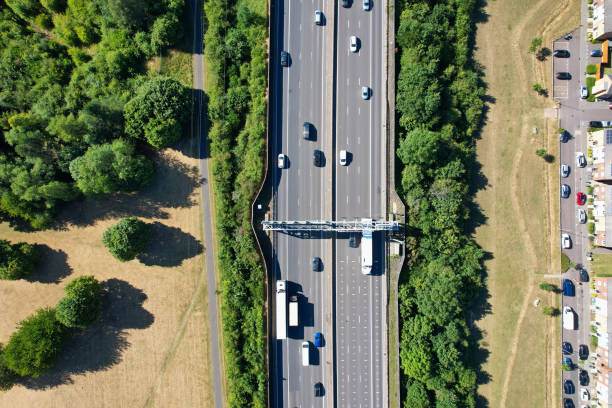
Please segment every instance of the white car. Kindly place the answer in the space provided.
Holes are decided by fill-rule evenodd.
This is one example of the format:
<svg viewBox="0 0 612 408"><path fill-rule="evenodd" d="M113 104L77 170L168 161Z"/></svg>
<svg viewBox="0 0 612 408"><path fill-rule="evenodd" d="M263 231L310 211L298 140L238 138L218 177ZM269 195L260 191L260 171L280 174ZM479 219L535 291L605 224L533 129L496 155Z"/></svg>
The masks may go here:
<svg viewBox="0 0 612 408"><path fill-rule="evenodd" d="M351 36L350 39L350 51L354 53L358 51L359 46L358 42L358 38L355 36Z"/></svg>
<svg viewBox="0 0 612 408"><path fill-rule="evenodd" d="M278 168L282 169L285 168L287 159L285 155L281 153L281 154L278 155Z"/></svg>
<svg viewBox="0 0 612 408"><path fill-rule="evenodd" d="M316 25L322 25L322 12L319 10L315 10L314 17L314 21Z"/></svg>
<svg viewBox="0 0 612 408"><path fill-rule="evenodd" d="M361 96L363 100L368 100L370 96L370 91L369 87L364 86L362 89Z"/></svg>
<svg viewBox="0 0 612 408"><path fill-rule="evenodd" d="M580 88L580 95L582 99L586 99L588 96L588 90L586 86L584 85L583 84Z"/></svg>
<svg viewBox="0 0 612 408"><path fill-rule="evenodd" d="M578 222L582 224L586 223L587 217L586 211L584 209L580 208L578 208L577 211L577 218Z"/></svg>
<svg viewBox="0 0 612 408"><path fill-rule="evenodd" d="M569 173L569 166L566 164L562 164L560 167L560 173L561 177L565 178L568 177Z"/></svg>
<svg viewBox="0 0 612 408"><path fill-rule="evenodd" d="M576 152L576 160L578 167L585 167L586 165L586 159L583 153L581 152Z"/></svg>
<svg viewBox="0 0 612 408"><path fill-rule="evenodd" d="M363 10L365 11L369 11L371 8L371 4L372 0L364 0L363 5Z"/></svg>
<svg viewBox="0 0 612 408"><path fill-rule="evenodd" d="M582 401L588 401L590 400L590 396L588 390L585 388L581 388L580 396Z"/></svg>
<svg viewBox="0 0 612 408"><path fill-rule="evenodd" d="M612 127L612 121L602 121L601 124L602 122L602 127Z"/></svg>
<svg viewBox="0 0 612 408"><path fill-rule="evenodd" d="M339 159L340 165L345 166L348 164L347 157L347 151L345 150L341 150L340 152Z"/></svg>
<svg viewBox="0 0 612 408"><path fill-rule="evenodd" d="M567 233L563 233L562 236L562 248L565 249L570 249L571 247L571 240L568 234Z"/></svg>

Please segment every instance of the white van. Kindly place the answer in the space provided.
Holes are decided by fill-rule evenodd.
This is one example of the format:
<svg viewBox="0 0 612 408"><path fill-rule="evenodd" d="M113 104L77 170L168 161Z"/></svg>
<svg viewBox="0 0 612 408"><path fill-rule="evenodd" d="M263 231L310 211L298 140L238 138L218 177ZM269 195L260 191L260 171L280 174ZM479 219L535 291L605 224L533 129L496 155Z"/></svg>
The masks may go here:
<svg viewBox="0 0 612 408"><path fill-rule="evenodd" d="M347 164L347 151L345 150L341 150L340 152L339 161L341 165L346 166Z"/></svg>
<svg viewBox="0 0 612 408"><path fill-rule="evenodd" d="M308 366L309 364L309 355L310 351L309 342L303 342L302 345L302 365L304 366Z"/></svg>

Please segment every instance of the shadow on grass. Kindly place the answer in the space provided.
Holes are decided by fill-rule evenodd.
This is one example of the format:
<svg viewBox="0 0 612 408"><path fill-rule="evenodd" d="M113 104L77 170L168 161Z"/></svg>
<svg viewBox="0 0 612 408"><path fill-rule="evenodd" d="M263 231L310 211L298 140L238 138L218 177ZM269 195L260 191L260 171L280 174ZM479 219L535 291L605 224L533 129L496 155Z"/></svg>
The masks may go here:
<svg viewBox="0 0 612 408"><path fill-rule="evenodd" d="M190 234L184 232L178 228L167 226L159 222L155 222L151 224L152 238L148 249L144 252L138 255L137 258L140 262L148 266L156 265L166 267L172 267L181 265L184 260L191 258L202 253L203 249L202 243Z"/></svg>
<svg viewBox="0 0 612 408"><path fill-rule="evenodd" d="M67 262L67 254L62 250L54 249L46 245L37 244L35 246L40 254L40 261L33 275L26 279L30 282L51 283L57 284L72 273L72 269Z"/></svg>
<svg viewBox="0 0 612 408"><path fill-rule="evenodd" d="M141 306L147 297L143 291L134 287L125 281L117 279L111 279L102 283L103 293L102 297L103 311L99 320L92 326L83 330L74 330L71 338L67 340L62 354L56 365L46 373L37 378L27 377L20 382L28 389L43 390L65 384L73 384L73 376L107 369L121 362L123 352L130 346L127 329L145 329L151 326L154 320L154 316Z"/></svg>

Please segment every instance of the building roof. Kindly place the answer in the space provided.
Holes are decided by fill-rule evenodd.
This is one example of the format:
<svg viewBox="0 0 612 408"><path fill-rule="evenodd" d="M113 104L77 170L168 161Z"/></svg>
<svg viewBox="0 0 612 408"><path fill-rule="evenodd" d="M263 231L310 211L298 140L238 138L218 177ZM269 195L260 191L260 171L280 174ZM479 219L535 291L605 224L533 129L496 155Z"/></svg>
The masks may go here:
<svg viewBox="0 0 612 408"><path fill-rule="evenodd" d="M604 74L601 79L596 80L595 85L592 87L591 92L594 96L599 97L608 97L612 96L612 76L608 74Z"/></svg>
<svg viewBox="0 0 612 408"><path fill-rule="evenodd" d="M612 0L601 0L593 2L593 39L606 39L612 37Z"/></svg>

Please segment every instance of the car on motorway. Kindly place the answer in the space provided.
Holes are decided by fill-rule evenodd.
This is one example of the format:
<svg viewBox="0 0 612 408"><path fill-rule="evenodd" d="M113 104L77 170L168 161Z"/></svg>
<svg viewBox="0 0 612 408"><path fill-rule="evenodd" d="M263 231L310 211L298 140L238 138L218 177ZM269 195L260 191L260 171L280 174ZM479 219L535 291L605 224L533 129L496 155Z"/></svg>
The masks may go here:
<svg viewBox="0 0 612 408"><path fill-rule="evenodd" d="M310 346L309 342L305 341L306 342L303 342L301 347L302 361L302 365L307 367L310 363L309 356L310 358Z"/></svg>
<svg viewBox="0 0 612 408"><path fill-rule="evenodd" d="M313 257L312 260L312 270L316 272L321 270L321 259L318 257Z"/></svg>
<svg viewBox="0 0 612 408"><path fill-rule="evenodd" d="M372 0L363 0L363 10L365 11L369 11L371 9L372 5Z"/></svg>
<svg viewBox="0 0 612 408"><path fill-rule="evenodd" d="M577 192L576 195L576 203L579 205L584 205L586 202L586 196L585 194L581 192Z"/></svg>
<svg viewBox="0 0 612 408"><path fill-rule="evenodd" d="M586 165L586 159L583 153L581 152L576 152L576 158L577 166L580 167L585 167Z"/></svg>
<svg viewBox="0 0 612 408"><path fill-rule="evenodd" d="M580 88L580 95L582 99L586 99L588 96L588 90L586 86L584 85L583 84Z"/></svg>
<svg viewBox="0 0 612 408"><path fill-rule="evenodd" d="M570 193L570 187L566 184L562 184L561 187L560 192L561 190L561 197L564 198L568 198Z"/></svg>
<svg viewBox="0 0 612 408"><path fill-rule="evenodd" d="M563 233L562 236L562 248L565 249L570 249L571 247L571 240L568 234L567 233Z"/></svg>
<svg viewBox="0 0 612 408"><path fill-rule="evenodd" d="M585 269L581 268L579 271L579 275L581 283L582 282L589 282L589 277L588 273Z"/></svg>
<svg viewBox="0 0 612 408"><path fill-rule="evenodd" d="M574 296L575 294L575 288L573 283L572 280L568 279L563 279L562 287L564 296ZM571 349L571 344L570 346L570 351Z"/></svg>
<svg viewBox="0 0 612 408"><path fill-rule="evenodd" d="M571 344L572 343L566 342L562 342L562 353L565 355L571 355L573 351Z"/></svg>
<svg viewBox="0 0 612 408"><path fill-rule="evenodd" d="M314 384L314 396L317 397L322 397L323 395L323 387L322 383L318 382Z"/></svg>
<svg viewBox="0 0 612 408"><path fill-rule="evenodd" d="M350 0L342 0L341 5L342 3L342 7L349 8L351 5Z"/></svg>
<svg viewBox="0 0 612 408"><path fill-rule="evenodd" d="M589 127L595 128L599 128L603 127L603 125L601 121L589 121Z"/></svg>
<svg viewBox="0 0 612 408"><path fill-rule="evenodd" d="M352 248L357 248L358 246L356 237L356 233L350 233L349 242L349 246Z"/></svg>
<svg viewBox="0 0 612 408"><path fill-rule="evenodd" d="M366 86L364 86L363 88L362 86L361 96L363 100L368 100L370 96L370 88Z"/></svg>
<svg viewBox="0 0 612 408"><path fill-rule="evenodd" d="M317 25L322 25L323 17L322 12L319 10L315 10L314 15L314 23Z"/></svg>
<svg viewBox="0 0 612 408"><path fill-rule="evenodd" d="M553 56L555 57L564 58L568 58L570 55L568 50L556 50L553 52Z"/></svg>
<svg viewBox="0 0 612 408"><path fill-rule="evenodd" d="M278 168L282 169L286 167L287 161L286 155L282 154L282 153L278 155Z"/></svg>
<svg viewBox="0 0 612 408"><path fill-rule="evenodd" d="M571 74L567 72L560 72L556 73L556 78L562 80L567 80L571 79Z"/></svg>
<svg viewBox="0 0 612 408"><path fill-rule="evenodd" d="M589 55L592 57L601 57L602 55L602 51L599 49L592 49L594 50L590 50Z"/></svg>
<svg viewBox="0 0 612 408"><path fill-rule="evenodd" d="M317 347L321 347L322 345L322 335L320 332L316 332L314 335L314 346Z"/></svg>
<svg viewBox="0 0 612 408"><path fill-rule="evenodd" d="M350 51L354 53L358 51L359 47L359 41L357 37L355 36L351 36L350 39Z"/></svg>
<svg viewBox="0 0 612 408"><path fill-rule="evenodd" d="M316 148L313 152L313 162L314 166L318 167L322 166L323 158L323 152L317 149Z"/></svg>
<svg viewBox="0 0 612 408"><path fill-rule="evenodd" d="M288 67L289 63L289 56L288 52L283 50L282 52L281 50L281 66L284 67Z"/></svg>
<svg viewBox="0 0 612 408"><path fill-rule="evenodd" d="M303 138L307 140L310 140L311 136L311 131L310 133L311 127L311 126L309 122L304 122L303 125Z"/></svg>
<svg viewBox="0 0 612 408"><path fill-rule="evenodd" d="M587 217L586 211L584 209L580 208L578 208L577 211L577 221L582 224L586 223Z"/></svg>
<svg viewBox="0 0 612 408"><path fill-rule="evenodd" d="M589 376L586 370L580 370L579 375L579 382L581 386L587 386L589 383Z"/></svg>
<svg viewBox="0 0 612 408"><path fill-rule="evenodd" d="M582 401L588 401L590 400L590 396L588 390L585 388L581 388L580 395Z"/></svg>
<svg viewBox="0 0 612 408"><path fill-rule="evenodd" d="M570 169L568 165L566 164L562 164L560 167L560 173L561 177L565 178L568 177Z"/></svg>
<svg viewBox="0 0 612 408"><path fill-rule="evenodd" d="M566 408L573 408L575 407L573 401L569 398L565 398L563 407Z"/></svg>
<svg viewBox="0 0 612 408"><path fill-rule="evenodd" d="M564 391L567 394L572 394L575 392L575 388L573 383L571 380L567 379L568 380L565 380L563 385Z"/></svg>
<svg viewBox="0 0 612 408"><path fill-rule="evenodd" d="M580 361L581 360L587 360L589 354L589 350L587 345L583 344L579 346L579 350L578 352Z"/></svg>
<svg viewBox="0 0 612 408"><path fill-rule="evenodd" d="M348 164L347 155L347 151L345 150L341 150L339 156L339 161L340 165L345 166Z"/></svg>

